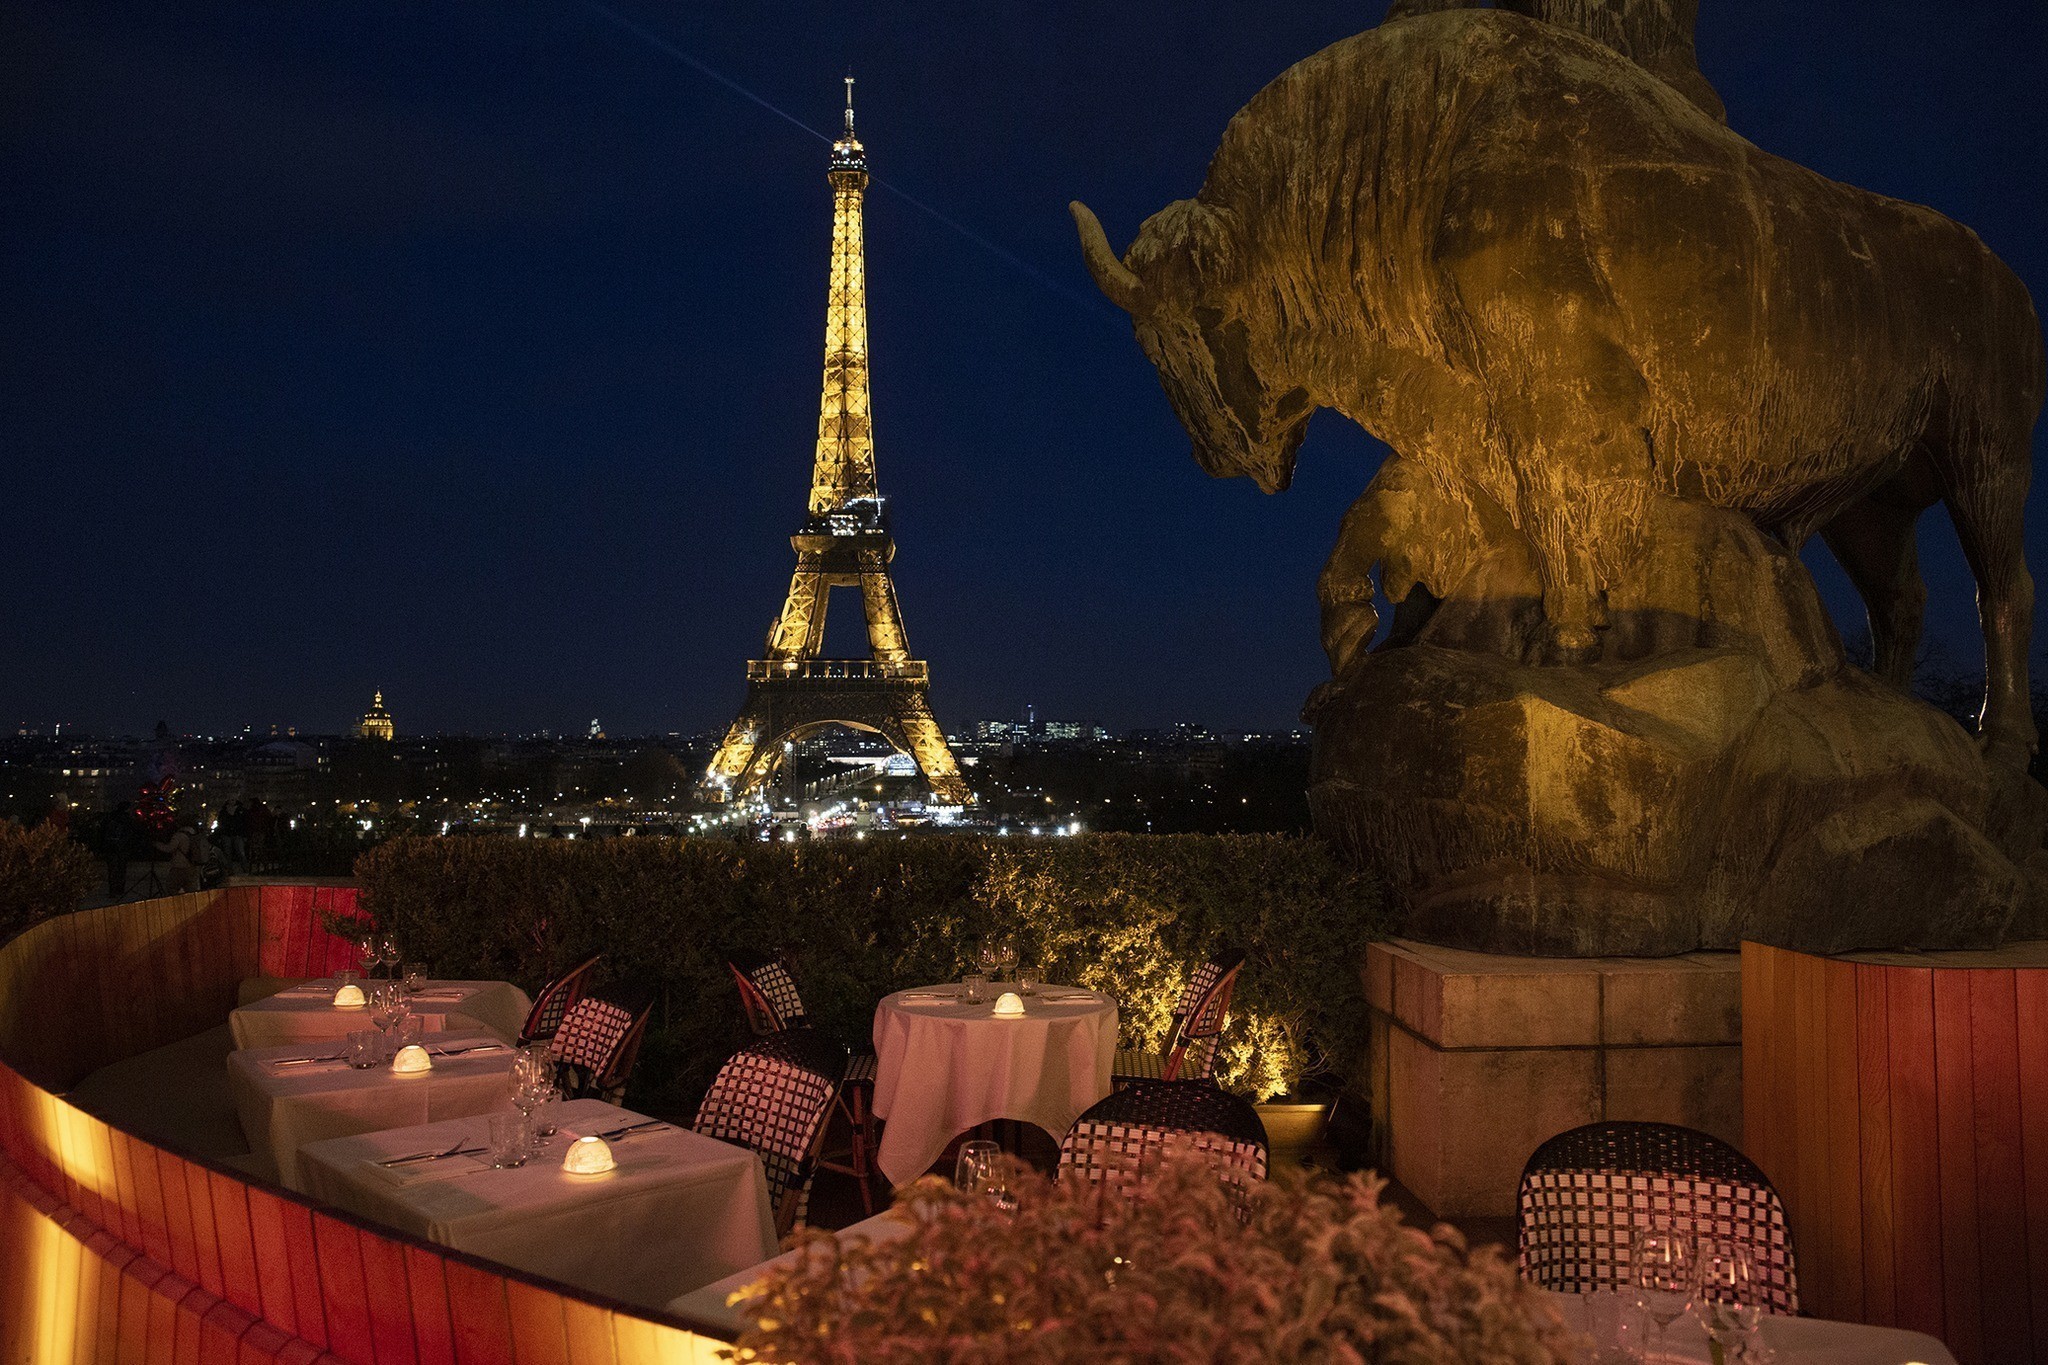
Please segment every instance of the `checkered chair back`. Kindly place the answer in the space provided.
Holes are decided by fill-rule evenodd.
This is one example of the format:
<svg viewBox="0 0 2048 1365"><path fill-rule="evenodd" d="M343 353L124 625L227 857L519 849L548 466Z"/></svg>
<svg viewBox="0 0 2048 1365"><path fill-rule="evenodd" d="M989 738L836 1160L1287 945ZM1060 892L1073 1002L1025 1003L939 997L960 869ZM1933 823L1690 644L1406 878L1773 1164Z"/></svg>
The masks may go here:
<svg viewBox="0 0 2048 1365"><path fill-rule="evenodd" d="M1549 1290L1571 1292L1624 1288L1632 1284L1631 1239L1638 1230L1661 1228L1742 1246L1751 1260L1758 1305L1773 1313L1796 1314L1799 1304L1794 1258L1781 1199L1760 1170L1740 1152L1708 1134L1674 1125L1609 1121L1573 1129L1543 1143L1525 1165L1519 1189L1519 1262L1523 1277Z"/></svg>
<svg viewBox="0 0 2048 1365"><path fill-rule="evenodd" d="M693 1127L699 1133L747 1147L761 1156L780 1234L803 1223L818 1152L846 1064L846 1050L808 1029L793 1029L759 1038L726 1060L703 1099Z"/></svg>
<svg viewBox="0 0 2048 1365"><path fill-rule="evenodd" d="M1243 958L1238 954L1230 954L1203 963L1194 971L1178 1002L1173 1017L1173 1030L1162 1074L1164 1080L1213 1078L1221 1035Z"/></svg>
<svg viewBox="0 0 2048 1365"><path fill-rule="evenodd" d="M621 1100L651 1012L651 1005L636 1015L616 1004L587 997L570 1010L549 1045L565 1098L599 1098L614 1104Z"/></svg>
<svg viewBox="0 0 2048 1365"><path fill-rule="evenodd" d="M1242 1182L1265 1179L1268 1168L1268 1138L1255 1109L1244 1099L1202 1082L1137 1080L1088 1108L1061 1142L1059 1179L1083 1179L1134 1194L1157 1159L1170 1150L1195 1150L1215 1156L1226 1179Z"/></svg>
<svg viewBox="0 0 2048 1365"><path fill-rule="evenodd" d="M785 960L778 956L749 964L734 960L728 962L751 1028L758 1035L767 1035L808 1024L799 988Z"/></svg>
<svg viewBox="0 0 2048 1365"><path fill-rule="evenodd" d="M588 993L601 955L594 955L583 962L552 978L543 985L520 1032L519 1043L523 1045L551 1040L559 1029L566 1014Z"/></svg>

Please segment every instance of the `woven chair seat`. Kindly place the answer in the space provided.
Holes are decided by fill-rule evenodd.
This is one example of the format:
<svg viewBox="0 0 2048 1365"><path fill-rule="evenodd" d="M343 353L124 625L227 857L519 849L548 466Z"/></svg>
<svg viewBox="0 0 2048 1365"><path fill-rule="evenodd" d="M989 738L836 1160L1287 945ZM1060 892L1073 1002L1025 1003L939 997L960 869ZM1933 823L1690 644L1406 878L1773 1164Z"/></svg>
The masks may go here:
<svg viewBox="0 0 2048 1365"><path fill-rule="evenodd" d="M865 1084L871 1086L876 1082L878 1063L877 1055L870 1050L851 1054L848 1059L844 1079L848 1085Z"/></svg>
<svg viewBox="0 0 2048 1365"><path fill-rule="evenodd" d="M1119 1049L1114 1056L1112 1067L1112 1082L1118 1083L1136 1080L1162 1080L1166 1057L1160 1052L1141 1049Z"/></svg>

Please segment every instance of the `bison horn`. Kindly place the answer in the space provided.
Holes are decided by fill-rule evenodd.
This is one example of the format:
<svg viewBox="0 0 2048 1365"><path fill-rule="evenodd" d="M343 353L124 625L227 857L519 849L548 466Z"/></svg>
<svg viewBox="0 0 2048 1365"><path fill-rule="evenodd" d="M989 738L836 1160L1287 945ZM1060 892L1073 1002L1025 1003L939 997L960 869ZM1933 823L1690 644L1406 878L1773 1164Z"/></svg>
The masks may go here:
<svg viewBox="0 0 2048 1365"><path fill-rule="evenodd" d="M1139 277L1126 266L1111 247L1099 219L1088 207L1078 201L1072 201L1069 208L1077 226L1087 267L1099 288L1111 301L1128 313L1139 314L1144 308L1144 286Z"/></svg>

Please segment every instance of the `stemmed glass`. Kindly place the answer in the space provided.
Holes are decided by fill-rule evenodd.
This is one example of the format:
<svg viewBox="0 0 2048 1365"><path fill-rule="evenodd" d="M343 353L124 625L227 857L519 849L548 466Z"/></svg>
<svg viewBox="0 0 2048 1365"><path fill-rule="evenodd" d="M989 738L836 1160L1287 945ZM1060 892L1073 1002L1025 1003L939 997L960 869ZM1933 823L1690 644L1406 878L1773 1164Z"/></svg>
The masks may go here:
<svg viewBox="0 0 2048 1365"><path fill-rule="evenodd" d="M427 969L424 963L406 963L404 967L402 977L404 991L409 996L416 995L425 988L427 977Z"/></svg>
<svg viewBox="0 0 2048 1365"><path fill-rule="evenodd" d="M391 1053L388 1036L389 1031L408 1011L399 991L394 983L378 983L372 987L370 994L370 1019L380 1033L380 1049L388 1057Z"/></svg>
<svg viewBox="0 0 2048 1365"><path fill-rule="evenodd" d="M547 1092L552 1088L538 1078L529 1070L523 1072L516 1066L509 1082L509 1095L512 1105L521 1113L528 1154L537 1154L545 1145L533 1127L533 1112L547 1101Z"/></svg>
<svg viewBox="0 0 2048 1365"><path fill-rule="evenodd" d="M354 943L355 950L360 961L366 978L374 975L377 967L382 960L380 943L376 935L366 935L356 939Z"/></svg>
<svg viewBox="0 0 2048 1365"><path fill-rule="evenodd" d="M386 934L378 939L378 949L380 960L389 965L395 980L401 960L400 948L394 936Z"/></svg>
<svg viewBox="0 0 2048 1365"><path fill-rule="evenodd" d="M1729 1353L1733 1359L1748 1359L1755 1355L1763 1314L1762 1295L1751 1259L1738 1243L1704 1239L1697 1248L1693 1312L1711 1338L1732 1349Z"/></svg>
<svg viewBox="0 0 2048 1365"><path fill-rule="evenodd" d="M992 981L999 980L999 955L993 938L987 938L981 943L977 955L977 963L980 974Z"/></svg>
<svg viewBox="0 0 2048 1365"><path fill-rule="evenodd" d="M1635 1283L1637 1306L1657 1324L1657 1356L1665 1357L1666 1335L1669 1326L1686 1312L1694 1291L1693 1248L1689 1237L1667 1229L1637 1230L1632 1239L1632 1265Z"/></svg>
<svg viewBox="0 0 2048 1365"><path fill-rule="evenodd" d="M1013 939L1006 935L998 938L996 951L998 968L1004 979L1014 982L1016 968L1020 959L1019 951Z"/></svg>
<svg viewBox="0 0 2048 1365"><path fill-rule="evenodd" d="M996 1161L1000 1153L1000 1145L992 1141L976 1140L964 1142L960 1145L956 1162L955 1182L957 1187L970 1192L981 1192L994 1176Z"/></svg>

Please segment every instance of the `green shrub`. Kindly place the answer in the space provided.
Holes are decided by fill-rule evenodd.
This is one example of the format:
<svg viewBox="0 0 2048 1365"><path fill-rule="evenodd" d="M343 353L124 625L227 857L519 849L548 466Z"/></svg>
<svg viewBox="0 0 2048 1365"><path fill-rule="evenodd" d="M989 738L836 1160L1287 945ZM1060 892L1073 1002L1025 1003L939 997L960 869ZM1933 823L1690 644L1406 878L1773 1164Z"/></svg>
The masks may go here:
<svg viewBox="0 0 2048 1365"><path fill-rule="evenodd" d="M852 1044L869 1038L875 1001L893 989L957 978L986 934L1008 932L1043 978L1104 989L1119 1002L1125 1045L1159 1046L1188 967L1227 942L1247 954L1222 1052L1221 1082L1263 1099L1319 1071L1345 1069L1361 1046L1365 1010L1357 971L1365 942L1387 930L1378 894L1315 841L1276 836L1101 835L1055 840L937 838L775 845L692 839L545 840L397 838L358 860L365 910L414 957L449 975L510 978L532 990L551 973L602 950L602 992L623 1002L656 1004L634 1088L636 1105L685 1112L745 1033L727 957L779 950L791 960L816 1025Z"/></svg>
<svg viewBox="0 0 2048 1365"><path fill-rule="evenodd" d="M47 821L30 829L10 820L0 822L0 943L48 917L73 910L98 877L97 865L88 850L71 840L67 831Z"/></svg>

